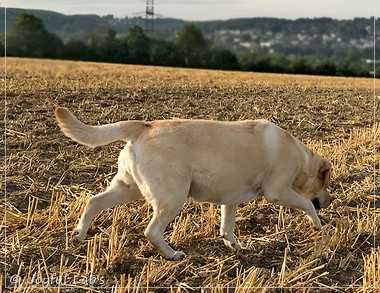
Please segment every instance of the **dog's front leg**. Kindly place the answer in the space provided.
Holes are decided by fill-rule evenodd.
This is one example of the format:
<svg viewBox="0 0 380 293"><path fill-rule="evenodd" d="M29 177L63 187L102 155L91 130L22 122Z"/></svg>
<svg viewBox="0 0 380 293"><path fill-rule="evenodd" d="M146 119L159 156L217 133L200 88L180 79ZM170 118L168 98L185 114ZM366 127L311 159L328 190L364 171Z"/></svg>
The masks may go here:
<svg viewBox="0 0 380 293"><path fill-rule="evenodd" d="M314 228L319 230L322 226L321 222L311 201L294 191L290 188L289 188L281 193L278 193L273 191L267 192L269 193L265 197L268 201L277 204L279 204L285 207L298 209L306 213L309 219L313 224Z"/></svg>
<svg viewBox="0 0 380 293"><path fill-rule="evenodd" d="M166 242L164 238L163 234L168 224L174 219L177 214L181 209L186 199L186 195L182 196L183 197L177 195L173 192L168 191L164 192L165 191L161 192L168 195L165 197L161 197L156 195L151 203L153 208L153 216L146 229L144 233L149 241L163 256L169 260L179 260L183 259L187 255L181 251L176 251L171 248Z"/></svg>
<svg viewBox="0 0 380 293"><path fill-rule="evenodd" d="M220 234L223 238L223 240L226 246L232 249L237 251L240 249L240 245L237 242L235 238L233 233L235 225L235 223L236 205L222 205L221 208L221 219Z"/></svg>

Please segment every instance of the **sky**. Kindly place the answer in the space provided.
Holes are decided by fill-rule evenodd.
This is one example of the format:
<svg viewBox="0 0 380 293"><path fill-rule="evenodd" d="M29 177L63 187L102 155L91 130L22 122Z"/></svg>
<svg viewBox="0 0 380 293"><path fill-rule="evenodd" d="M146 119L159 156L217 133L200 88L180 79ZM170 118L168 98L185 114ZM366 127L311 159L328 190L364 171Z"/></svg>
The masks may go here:
<svg viewBox="0 0 380 293"><path fill-rule="evenodd" d="M222 20L235 18L258 17L275 17L293 19L304 17L310 18L317 17L329 17L339 19L351 19L355 17L363 17L380 16L380 0L229 0L154 0L154 11L157 16L177 18L187 20L199 21L210 20ZM105 15L112 14L117 17L123 17L144 16L147 0L59 0L0 0L0 7L15 8L42 9L54 11L69 15L78 14L90 14Z"/></svg>

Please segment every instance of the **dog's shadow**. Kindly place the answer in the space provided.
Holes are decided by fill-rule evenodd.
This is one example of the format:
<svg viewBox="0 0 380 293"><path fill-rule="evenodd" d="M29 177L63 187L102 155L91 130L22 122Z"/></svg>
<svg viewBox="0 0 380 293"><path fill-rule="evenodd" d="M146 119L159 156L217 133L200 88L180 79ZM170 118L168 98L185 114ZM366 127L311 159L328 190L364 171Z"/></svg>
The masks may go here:
<svg viewBox="0 0 380 293"><path fill-rule="evenodd" d="M280 271L283 262L284 252L287 245L286 241L273 240L270 242L258 242L250 247L244 247L244 243L241 243L243 247L237 252L232 251L228 248L224 246L222 239L216 241L211 239L208 245L204 244L204 239L199 239L199 244L197 240L195 240L191 247L186 247L190 249L188 256L192 259L199 261L199 258L210 257L221 260L230 259L225 262L225 266L235 266L245 270L254 267L277 271Z"/></svg>

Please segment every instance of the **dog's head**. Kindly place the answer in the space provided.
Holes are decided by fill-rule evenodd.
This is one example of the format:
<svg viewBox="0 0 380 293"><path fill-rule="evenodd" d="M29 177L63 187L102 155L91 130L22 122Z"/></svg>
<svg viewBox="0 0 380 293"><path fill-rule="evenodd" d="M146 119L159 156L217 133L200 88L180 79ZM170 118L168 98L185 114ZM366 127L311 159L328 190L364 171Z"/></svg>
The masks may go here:
<svg viewBox="0 0 380 293"><path fill-rule="evenodd" d="M330 184L331 174L331 163L326 159L322 157L315 153L313 155L303 170L300 171L295 180L293 184L293 189L311 201L316 209L325 208L329 206L332 200L332 199L328 190Z"/></svg>

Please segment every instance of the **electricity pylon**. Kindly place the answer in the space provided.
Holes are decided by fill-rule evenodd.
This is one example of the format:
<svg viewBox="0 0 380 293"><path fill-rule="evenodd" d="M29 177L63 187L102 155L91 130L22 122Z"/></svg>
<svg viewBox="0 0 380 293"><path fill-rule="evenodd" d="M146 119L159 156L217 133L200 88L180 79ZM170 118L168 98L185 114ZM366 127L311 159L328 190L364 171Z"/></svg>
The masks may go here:
<svg viewBox="0 0 380 293"><path fill-rule="evenodd" d="M148 32L153 32L154 28L154 0L147 0L146 10L145 17L145 31Z"/></svg>

